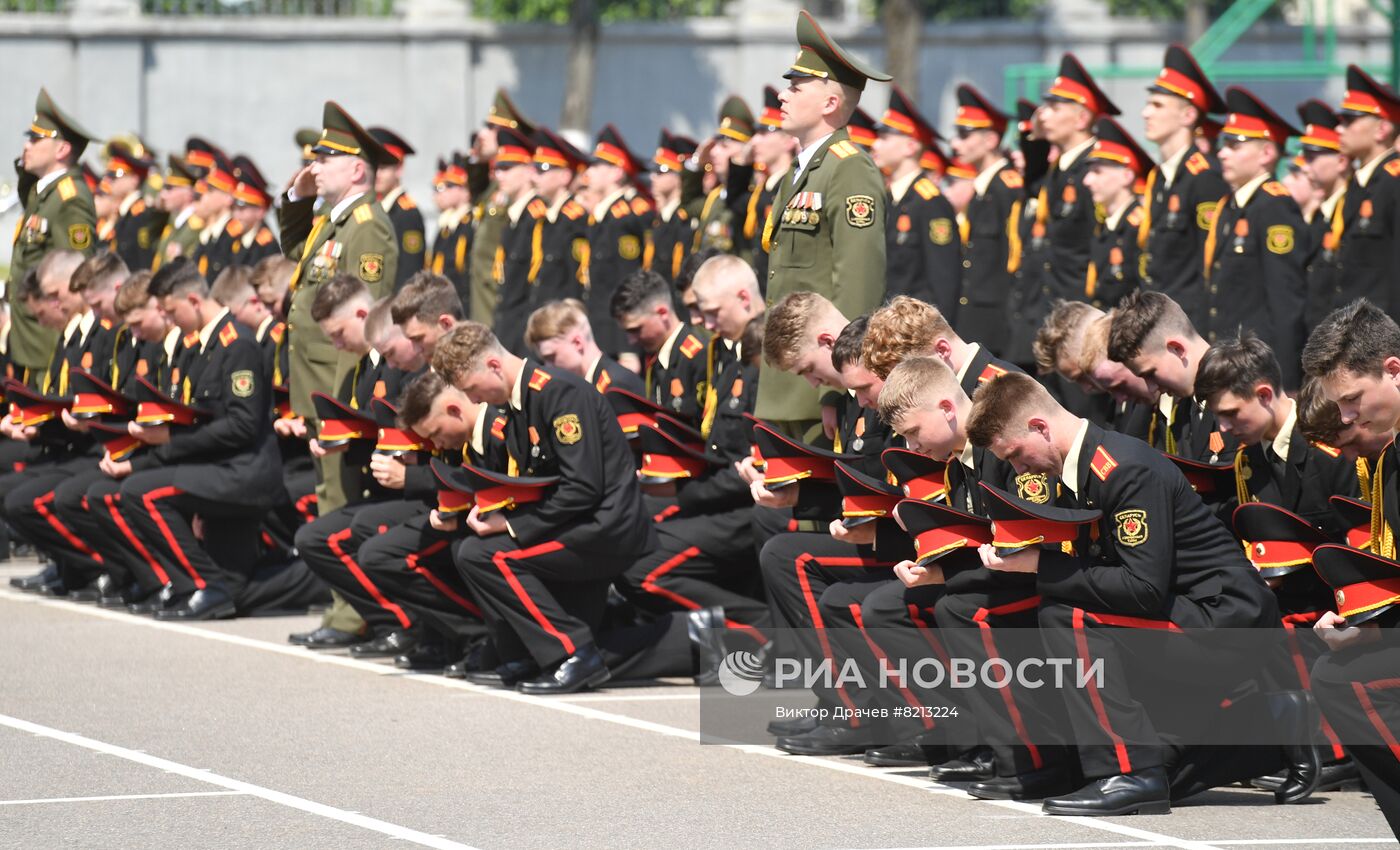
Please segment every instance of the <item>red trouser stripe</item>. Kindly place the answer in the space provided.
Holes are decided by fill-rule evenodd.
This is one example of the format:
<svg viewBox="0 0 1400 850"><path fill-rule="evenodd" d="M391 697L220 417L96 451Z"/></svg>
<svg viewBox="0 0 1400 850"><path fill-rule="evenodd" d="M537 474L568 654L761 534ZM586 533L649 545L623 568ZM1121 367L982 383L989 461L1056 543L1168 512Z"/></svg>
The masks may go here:
<svg viewBox="0 0 1400 850"><path fill-rule="evenodd" d="M308 523L317 519L317 513L311 508L317 504L318 499L316 494L312 493L302 497L295 504L295 509Z"/></svg>
<svg viewBox="0 0 1400 850"><path fill-rule="evenodd" d="M860 604L854 602L848 606L855 623L878 662L884 669L888 669L888 662L886 654L869 635L864 625ZM908 705L915 709L923 709L921 702L901 681L898 690ZM922 723L926 729L932 729L935 725L928 713L920 710L919 715Z"/></svg>
<svg viewBox="0 0 1400 850"><path fill-rule="evenodd" d="M1295 671L1301 688L1311 692L1310 672L1299 641L1294 623L1285 616L1283 625ZM1321 719L1321 729L1330 746L1334 760L1341 760L1347 756L1335 731L1324 715Z"/></svg>
<svg viewBox="0 0 1400 850"><path fill-rule="evenodd" d="M984 650L990 660L1000 658L995 642L992 625L987 622L987 617L1007 614L1025 610L1039 604L1039 596L1029 599L991 609L979 608L972 619L979 628ZM1016 702L1013 688L1009 685L999 689L1008 714L1018 737L1028 752L1032 760L1033 767L1038 770L1043 767L1043 762L1037 746L1032 741Z"/></svg>
<svg viewBox="0 0 1400 850"><path fill-rule="evenodd" d="M352 575L370 595L378 605L393 615L406 630L412 626L410 619L401 607L389 600L368 577L354 558L343 550L341 544L352 535L354 529L346 528L327 536L327 546L346 567Z"/></svg>
<svg viewBox="0 0 1400 850"><path fill-rule="evenodd" d="M117 506L117 502L120 498L119 494L106 494L103 498L109 513L119 530L136 551L145 561L162 584L168 584L170 580L162 565L154 557L129 527Z"/></svg>
<svg viewBox="0 0 1400 850"><path fill-rule="evenodd" d="M931 624L924 619L920 608L916 604L906 604L911 619L919 633L922 635L946 670L951 660L946 650L938 639Z"/></svg>
<svg viewBox="0 0 1400 850"><path fill-rule="evenodd" d="M508 562L512 560L523 560L540 555L548 554L562 550L564 546L556 540L524 549L500 551L493 554L492 560L513 591L539 626L548 634L560 642L567 654L571 656L576 652L575 644L567 635L559 631L544 615L511 569Z"/></svg>
<svg viewBox="0 0 1400 850"><path fill-rule="evenodd" d="M1353 689L1361 706L1367 717L1395 758L1400 759L1400 744L1378 713L1369 695L1367 683L1351 682Z"/></svg>
<svg viewBox="0 0 1400 850"><path fill-rule="evenodd" d="M1132 772L1131 761L1125 744L1113 729L1098 689L1092 677L1088 677L1085 684L1094 710L1101 727L1111 740L1121 773L1126 774ZM1085 666L1086 670L1091 668L1092 661L1087 644L1087 634L1085 628L1085 610L1076 607L1073 611L1072 626L1074 630L1076 645L1080 660Z"/></svg>
<svg viewBox="0 0 1400 850"><path fill-rule="evenodd" d="M653 523L658 523L662 522L678 513L680 509L679 505L668 505L652 517Z"/></svg>
<svg viewBox="0 0 1400 850"><path fill-rule="evenodd" d="M455 603L479 618L483 615L477 606L457 593L430 570L419 563L420 559L434 555L448 545L449 541L443 540L434 543L422 550L409 554L406 558L406 564L407 568L421 575L441 593Z"/></svg>
<svg viewBox="0 0 1400 850"><path fill-rule="evenodd" d="M69 545L79 552L91 558L98 563L103 563L102 557L93 551L75 535L67 527L48 507L55 497L53 491L50 491L33 500L33 504L36 511Z"/></svg>
<svg viewBox="0 0 1400 850"><path fill-rule="evenodd" d="M662 577L686 561L699 556L702 552L697 547L691 546L659 565L644 578L641 587L647 592L661 597L690 610L699 610L703 605L662 586L658 583ZM766 642L766 637L755 627L726 618L726 627L748 633L761 644Z"/></svg>
<svg viewBox="0 0 1400 850"><path fill-rule="evenodd" d="M160 499L181 494L183 491L173 485L154 489L142 495L142 501L148 513L152 518L181 566L192 578L197 588L202 589L207 585L204 580L195 569L176 539L159 510L154 503Z"/></svg>
<svg viewBox="0 0 1400 850"><path fill-rule="evenodd" d="M809 553L801 553L794 561L796 578L804 598L825 659L835 673L835 660L816 598L812 590L806 568L810 563L828 566L862 566L866 564L865 559L853 558L821 558ZM840 679L838 677L837 692L841 700L851 712L852 719L851 724L852 728L860 728L860 720L856 708Z"/></svg>
<svg viewBox="0 0 1400 850"><path fill-rule="evenodd" d="M1172 632L1181 632L1180 628L1167 620L1159 620L1129 616L1125 616L1101 613L1085 613L1086 616L1095 623L1110 626L1131 628L1164 630Z"/></svg>

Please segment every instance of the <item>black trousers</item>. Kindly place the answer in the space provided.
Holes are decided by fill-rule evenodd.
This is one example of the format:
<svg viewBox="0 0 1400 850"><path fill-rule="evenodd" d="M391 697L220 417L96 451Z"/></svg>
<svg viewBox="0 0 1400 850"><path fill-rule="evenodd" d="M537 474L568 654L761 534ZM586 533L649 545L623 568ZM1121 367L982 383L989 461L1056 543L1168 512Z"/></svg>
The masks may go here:
<svg viewBox="0 0 1400 850"><path fill-rule="evenodd" d="M131 474L122 484L120 505L122 514L149 552L161 561L177 596L210 586L218 587L237 599L247 586L259 556L258 530L262 511L200 497L185 491L174 484L177 471L171 467ZM194 534L193 522L196 516L202 519L203 541ZM211 466L208 475L218 475Z"/></svg>
<svg viewBox="0 0 1400 850"><path fill-rule="evenodd" d="M423 627L452 648L464 650L469 642L484 631L481 610L457 570L453 558L452 546L461 536L461 532L440 532L431 527L426 509L419 505L419 514L367 538L355 555L368 580L415 624ZM347 595L358 611L360 606L355 597ZM357 525L364 519L362 513L352 525Z"/></svg>
<svg viewBox="0 0 1400 850"><path fill-rule="evenodd" d="M522 660L528 655L544 670L557 664L592 642L605 607L610 584L636 557L612 552L567 548L555 540L524 547L505 533L484 537L469 537L458 544L453 557L458 570L481 608L502 661Z"/></svg>
<svg viewBox="0 0 1400 850"><path fill-rule="evenodd" d="M100 540L105 571L123 588L126 582L134 582L147 592L155 591L172 582L165 566L139 537L121 510L121 480L103 476L89 484L85 492L87 509L71 513L65 512L69 501L63 492L68 484L60 485L57 502L60 515L74 527L84 539Z"/></svg>
<svg viewBox="0 0 1400 850"><path fill-rule="evenodd" d="M54 560L66 585L71 589L84 586L100 575L103 569L103 560L96 547L99 541L83 540L71 525L61 518L55 507L55 489L66 481L81 479L90 482L92 474L100 475L93 457L81 457L54 464L39 465L8 478L16 479L5 492L4 509L10 525L15 532Z"/></svg>
<svg viewBox="0 0 1400 850"><path fill-rule="evenodd" d="M1400 837L1400 650L1392 646L1383 648L1363 646L1346 651L1323 655L1312 668L1311 676L1313 692L1323 711L1357 765L1365 782L1393 832Z"/></svg>
<svg viewBox="0 0 1400 850"><path fill-rule="evenodd" d="M371 634L382 634L396 628L408 629L414 625L412 619L399 605L388 597L366 573L357 559L357 552L368 537L378 532L380 517L397 522L399 513L412 507L401 500L381 503L358 503L333 510L302 526L295 534L295 547L310 571L327 584L342 594L367 623ZM356 533L355 520L362 515L373 512L373 516L359 527L360 535Z"/></svg>

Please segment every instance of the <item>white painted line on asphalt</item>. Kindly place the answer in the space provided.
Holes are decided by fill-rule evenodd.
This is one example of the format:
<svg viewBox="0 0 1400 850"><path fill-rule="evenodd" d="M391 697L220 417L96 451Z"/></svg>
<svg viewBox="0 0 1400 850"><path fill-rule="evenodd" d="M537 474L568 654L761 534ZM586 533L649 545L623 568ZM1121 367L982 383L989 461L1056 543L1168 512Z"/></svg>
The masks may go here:
<svg viewBox="0 0 1400 850"><path fill-rule="evenodd" d="M1132 842L1128 843L1075 843L1027 844L969 845L898 848L878 848L878 850L1104 850L1111 848L1162 847L1162 845L1152 842Z"/></svg>
<svg viewBox="0 0 1400 850"><path fill-rule="evenodd" d="M562 698L538 697L500 689L486 688L436 675L409 674L383 663L321 653L299 647L268 642L192 625L157 621L120 612L0 589L0 598L47 606L126 624L179 633L309 661L339 666L383 676L391 676L497 699L503 699L694 742L702 740L698 732L603 711ZM992 801L976 799L959 788L934 782L922 776L901 775L907 768L878 769L860 763L789 755L766 745L736 744L713 745L896 784L984 805L996 806L1029 816L1046 818L1050 822L1074 825L1181 850L1219 850L1215 843L1183 839L1098 818L1045 815L1038 805L1014 801ZM1300 839L1297 843L1308 843L1311 839Z"/></svg>
<svg viewBox="0 0 1400 850"><path fill-rule="evenodd" d="M1281 846L1343 844L1368 844L1400 846L1400 841L1388 838L1309 838L1307 839L1243 839L1211 840L1213 844L1225 846Z"/></svg>
<svg viewBox="0 0 1400 850"><path fill-rule="evenodd" d="M701 697L698 691L682 694L621 695L610 693L577 694L554 698L562 701L573 702L639 702L662 701L696 701Z"/></svg>
<svg viewBox="0 0 1400 850"><path fill-rule="evenodd" d="M93 802L205 797L246 796L246 792L227 790L225 791L183 792L140 794L28 799L0 801L0 806Z"/></svg>
<svg viewBox="0 0 1400 850"><path fill-rule="evenodd" d="M234 792L257 797L273 803L375 832L420 846L448 850L477 850L468 845L306 799L144 753L5 715L0 715L0 725L38 736L65 743L227 789Z"/></svg>

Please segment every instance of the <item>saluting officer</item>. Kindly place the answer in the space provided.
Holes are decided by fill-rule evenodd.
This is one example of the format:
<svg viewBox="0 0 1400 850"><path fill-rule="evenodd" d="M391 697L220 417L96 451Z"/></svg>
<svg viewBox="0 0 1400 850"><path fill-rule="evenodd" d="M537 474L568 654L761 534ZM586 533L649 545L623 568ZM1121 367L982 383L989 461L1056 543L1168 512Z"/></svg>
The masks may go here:
<svg viewBox="0 0 1400 850"><path fill-rule="evenodd" d="M47 255L54 250L74 250L89 256L93 251L96 217L91 190L79 175L77 164L92 136L59 108L45 89L40 90L22 154L23 209L13 245L6 296L11 310L7 352L19 378L30 384L41 375L57 342L57 329L42 327L19 294L21 280Z"/></svg>
<svg viewBox="0 0 1400 850"><path fill-rule="evenodd" d="M682 181L682 203L696 223L693 250L698 252L709 247L727 253L737 253L745 247L736 237L742 228L742 203L746 200L753 169L743 168L735 175L737 182L731 180L733 160L749 142L754 132L754 117L746 101L735 95L729 95L722 104L719 115L719 126L713 137L701 145L694 160L689 162Z"/></svg>
<svg viewBox="0 0 1400 850"><path fill-rule="evenodd" d="M885 292L885 183L873 161L852 142L846 128L867 80L888 81L891 76L869 68L830 39L809 13L802 11L796 25L800 53L785 75L791 85L780 94L784 115L783 130L796 137L801 151L780 186L762 236L770 254L766 298L771 305L796 290L811 290L828 298L844 316L859 316L878 306ZM764 363L754 415L798 429L820 418L819 395L798 376L783 373Z"/></svg>
<svg viewBox="0 0 1400 850"><path fill-rule="evenodd" d="M415 149L397 133L385 126L368 127L370 133L388 154L388 159L377 167L375 177L375 192L381 207L387 214L394 228L399 248L399 259L396 276L393 282L393 291L397 291L411 276L425 267L425 227L423 215L413 198L407 194L402 184L404 165L407 156L415 154Z"/></svg>

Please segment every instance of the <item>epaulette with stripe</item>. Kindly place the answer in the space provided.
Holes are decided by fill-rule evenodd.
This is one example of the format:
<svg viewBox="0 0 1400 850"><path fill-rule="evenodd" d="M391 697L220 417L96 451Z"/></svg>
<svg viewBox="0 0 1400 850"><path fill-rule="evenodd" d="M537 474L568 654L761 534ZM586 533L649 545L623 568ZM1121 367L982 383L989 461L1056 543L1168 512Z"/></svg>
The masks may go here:
<svg viewBox="0 0 1400 850"><path fill-rule="evenodd" d="M232 218L226 223L225 231L228 235L234 238L241 237L245 231L245 227L242 222Z"/></svg>
<svg viewBox="0 0 1400 850"><path fill-rule="evenodd" d="M146 210L146 205L144 199L138 199L128 211L128 215L133 217L143 214Z"/></svg>
<svg viewBox="0 0 1400 850"><path fill-rule="evenodd" d="M1266 182L1262 185L1262 189L1268 194L1275 196L1282 197L1290 196L1289 192L1281 183L1271 180Z"/></svg>
<svg viewBox="0 0 1400 850"><path fill-rule="evenodd" d="M1185 162L1184 166L1191 174L1196 175L1210 169L1210 164L1203 154L1198 151L1193 153Z"/></svg>
<svg viewBox="0 0 1400 850"><path fill-rule="evenodd" d="M498 440L503 440L505 437L505 429L507 422L507 417L503 416L496 416L491 425L490 431L493 437Z"/></svg>
<svg viewBox="0 0 1400 850"><path fill-rule="evenodd" d="M193 230L202 230L206 225L205 221L200 216L193 215L187 220L186 227L187 227Z"/></svg>
<svg viewBox="0 0 1400 850"><path fill-rule="evenodd" d="M533 372L528 383L529 388L535 391L540 391L549 383L552 378L550 374L541 369L536 368Z"/></svg>
<svg viewBox="0 0 1400 850"><path fill-rule="evenodd" d="M527 210L533 218L538 219L545 217L548 211L548 206L541 198L535 198L527 205Z"/></svg>
<svg viewBox="0 0 1400 850"><path fill-rule="evenodd" d="M72 176L62 178L58 184L56 189L61 199L65 201L73 199L76 195L76 187Z"/></svg>
<svg viewBox="0 0 1400 850"><path fill-rule="evenodd" d="M567 218L571 220L577 220L586 214L586 209L575 200L570 200L565 203L561 209L561 213Z"/></svg>
<svg viewBox="0 0 1400 850"><path fill-rule="evenodd" d="M238 339L239 335L237 328L233 323L226 325L219 335L220 343L225 347L229 346L232 342Z"/></svg>
<svg viewBox="0 0 1400 850"><path fill-rule="evenodd" d="M1118 465L1118 463L1106 450L1103 446L1099 446L1090 464L1091 469L1098 478L1102 481L1106 481L1109 476Z"/></svg>
<svg viewBox="0 0 1400 850"><path fill-rule="evenodd" d="M650 213L653 209L652 204L645 199L640 197L632 198L630 206L633 213L637 215L644 215Z"/></svg>
<svg viewBox="0 0 1400 850"><path fill-rule="evenodd" d="M859 150L853 143L848 140L843 140L832 145L829 149L831 153L840 159L844 159L858 154Z"/></svg>
<svg viewBox="0 0 1400 850"><path fill-rule="evenodd" d="M680 345L679 349L684 356L688 359L693 359L700 351L704 350L705 345L701 340L694 336L687 336L686 340Z"/></svg>
<svg viewBox="0 0 1400 850"><path fill-rule="evenodd" d="M269 228L262 228L258 233L255 239L256 244L265 246L272 243L275 239L275 237Z"/></svg>
<svg viewBox="0 0 1400 850"><path fill-rule="evenodd" d="M940 194L938 189L934 183L926 178L921 178L912 185L914 189L924 200L929 200Z"/></svg>
<svg viewBox="0 0 1400 850"><path fill-rule="evenodd" d="M363 204L354 210L352 217L356 223L365 224L373 219L373 212L368 204Z"/></svg>
<svg viewBox="0 0 1400 850"><path fill-rule="evenodd" d="M285 323L278 321L269 330L269 334L274 343L281 343L284 337L286 328Z"/></svg>
<svg viewBox="0 0 1400 850"><path fill-rule="evenodd" d="M1319 441L1311 441L1310 445L1327 455L1333 458L1341 457L1341 450L1332 446Z"/></svg>
<svg viewBox="0 0 1400 850"><path fill-rule="evenodd" d="M993 364L988 364L983 370L977 378L979 385L987 382L1006 374L1006 370L1002 368L998 367Z"/></svg>
<svg viewBox="0 0 1400 850"><path fill-rule="evenodd" d="M109 330L113 327L113 323L108 318L103 318L99 320L100 326L104 329Z"/></svg>
<svg viewBox="0 0 1400 850"><path fill-rule="evenodd" d="M417 208L416 203L406 194L401 194L397 199L396 204L400 209L407 210L412 210Z"/></svg>
<svg viewBox="0 0 1400 850"><path fill-rule="evenodd" d="M199 332L192 332L182 337L182 345L186 348L190 348L199 343Z"/></svg>
<svg viewBox="0 0 1400 850"><path fill-rule="evenodd" d="M1396 159L1385 164L1384 169L1386 172L1393 176L1400 176L1400 159Z"/></svg>
<svg viewBox="0 0 1400 850"><path fill-rule="evenodd" d="M598 392L605 392L612 382L611 375L606 371L601 371L594 384L595 388Z"/></svg>
<svg viewBox="0 0 1400 850"><path fill-rule="evenodd" d="M1142 222L1144 214L1142 207L1140 206L1135 208L1128 214L1127 219L1128 224L1133 227L1138 227Z"/></svg>
<svg viewBox="0 0 1400 850"><path fill-rule="evenodd" d="M619 199L611 206L609 211L614 218L621 218L627 216L631 209L627 201Z"/></svg>
<svg viewBox="0 0 1400 850"><path fill-rule="evenodd" d="M999 172L999 176L1003 183L1010 188L1019 189L1024 187L1024 179L1021 173L1011 168L1004 168Z"/></svg>

